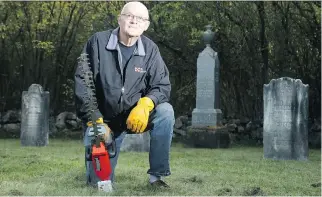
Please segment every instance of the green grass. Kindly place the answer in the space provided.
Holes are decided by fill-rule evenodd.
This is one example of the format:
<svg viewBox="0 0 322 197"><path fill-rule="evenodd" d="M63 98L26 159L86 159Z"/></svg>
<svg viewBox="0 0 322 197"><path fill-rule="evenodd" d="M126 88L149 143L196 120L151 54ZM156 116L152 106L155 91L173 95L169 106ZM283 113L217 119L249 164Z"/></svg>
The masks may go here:
<svg viewBox="0 0 322 197"><path fill-rule="evenodd" d="M20 147L20 140L6 139L0 139L0 195L21 195L28 196L35 195L39 196L48 195L62 196L117 195L129 196L154 195L162 196L167 195L186 195L193 196L208 195L217 196L222 195L226 196L257 195L283 196L287 195L308 196L321 196L321 185L315 187L311 185L321 183L321 150L310 150L309 161L281 161L263 159L263 149L258 147L234 147L227 149L199 149L185 148L179 144L173 144L171 151L171 167L172 175L165 179L172 188L168 190L153 190L147 185L148 178L147 171L149 166L147 153L121 152L116 170L116 183L117 191L110 194L101 193L85 184L84 151L81 141L50 140L49 147Z"/></svg>

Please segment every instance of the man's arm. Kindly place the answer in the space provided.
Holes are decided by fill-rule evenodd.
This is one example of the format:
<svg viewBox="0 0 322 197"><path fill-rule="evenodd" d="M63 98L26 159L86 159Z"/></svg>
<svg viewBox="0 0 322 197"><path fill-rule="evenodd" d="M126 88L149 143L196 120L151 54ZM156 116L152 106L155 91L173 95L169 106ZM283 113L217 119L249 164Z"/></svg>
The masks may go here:
<svg viewBox="0 0 322 197"><path fill-rule="evenodd" d="M150 58L150 66L147 72L147 82L146 95L142 98L140 98L137 104L131 111L129 115L126 123L128 129L136 133L140 133L144 132L147 126L149 117L149 113L159 104L169 101L171 88L169 77L169 73L167 68L160 54L158 47L155 47L152 54Z"/></svg>
<svg viewBox="0 0 322 197"><path fill-rule="evenodd" d="M79 66L77 66L74 77L75 86L74 87L75 97L76 113L79 118L85 122L88 122L90 117L87 116L87 110L85 105L86 95L86 87L81 78L81 70ZM85 45L82 51L82 53L86 53L89 61L89 66L91 70L93 73L93 79L95 83L96 76L98 72L98 53L96 43L95 35L88 40L88 41ZM96 109L95 112L96 113L96 117L102 117L102 115L98 109Z"/></svg>
<svg viewBox="0 0 322 197"><path fill-rule="evenodd" d="M146 97L149 97L154 103L155 107L159 104L165 102L169 102L170 98L171 88L171 86L169 78L169 73L168 69L163 60L159 51L158 47L155 47L154 53L151 58L151 66L148 72L148 84Z"/></svg>

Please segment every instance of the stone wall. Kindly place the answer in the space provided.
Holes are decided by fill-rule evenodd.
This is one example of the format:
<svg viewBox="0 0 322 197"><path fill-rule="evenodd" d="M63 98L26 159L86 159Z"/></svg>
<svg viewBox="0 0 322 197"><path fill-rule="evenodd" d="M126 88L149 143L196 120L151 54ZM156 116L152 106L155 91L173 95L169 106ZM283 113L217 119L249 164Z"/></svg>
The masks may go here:
<svg viewBox="0 0 322 197"><path fill-rule="evenodd" d="M223 125L228 127L228 131L229 131L232 144L240 144L259 145L263 145L263 120L251 120L247 118L243 117L239 118L233 117L227 117L222 120ZM309 120L309 148L321 148L321 120L315 119L313 120ZM184 115L178 117L175 122L174 131L174 137L175 141L180 141L187 133L188 127L191 126L191 115Z"/></svg>
<svg viewBox="0 0 322 197"><path fill-rule="evenodd" d="M65 138L82 139L82 132L81 121L76 117L75 113L69 112L63 112L56 116L50 116L49 121L49 138ZM1 114L0 115L0 138L20 138L21 116L21 110L10 110L6 112Z"/></svg>
<svg viewBox="0 0 322 197"><path fill-rule="evenodd" d="M263 120L251 120L247 118L226 117L222 120L223 124L228 127L232 144L238 144L263 145ZM56 116L50 116L49 123L50 121L50 127L49 132L50 138L61 138L82 139L82 133L83 133L80 120L76 117L75 113L69 112L63 112ZM0 138L20 138L21 111L17 110L11 110L4 113L0 113ZM321 120L317 119L309 120L309 148L321 148ZM180 141L181 138L186 135L187 127L191 125L191 115L183 115L176 118L174 129L174 141Z"/></svg>

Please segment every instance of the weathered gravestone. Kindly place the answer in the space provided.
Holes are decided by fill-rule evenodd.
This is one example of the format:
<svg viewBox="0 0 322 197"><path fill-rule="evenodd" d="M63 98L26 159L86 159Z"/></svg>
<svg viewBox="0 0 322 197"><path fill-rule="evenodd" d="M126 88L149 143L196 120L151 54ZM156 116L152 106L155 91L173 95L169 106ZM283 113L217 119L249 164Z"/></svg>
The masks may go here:
<svg viewBox="0 0 322 197"><path fill-rule="evenodd" d="M44 146L48 145L49 131L49 92L43 90L41 86L37 84L32 84L27 91L23 91L22 96L22 100L21 123L21 135L20 137L22 146Z"/></svg>
<svg viewBox="0 0 322 197"><path fill-rule="evenodd" d="M207 30L204 34L204 40L206 44L206 48L199 54L197 61L197 76L196 99L196 107L192 113L192 126L216 126L221 123L222 117L222 112L219 108L219 101L220 97L219 92L219 63L218 54L210 46L211 41L215 33L211 32L211 26L206 26Z"/></svg>
<svg viewBox="0 0 322 197"><path fill-rule="evenodd" d="M121 146L120 150L126 152L131 152L129 151L138 152L149 152L150 148L150 135L149 131L148 131L141 134L126 134Z"/></svg>
<svg viewBox="0 0 322 197"><path fill-rule="evenodd" d="M220 108L219 74L220 66L217 52L216 52L211 48L210 44L215 34L211 30L211 26L208 24L207 29L204 33L203 38L206 44L206 48L200 53L197 62L196 104L196 108L192 111L192 126L188 129L187 136L187 141L195 147L216 148L225 148L229 146L230 142L229 134L226 127L222 127L222 112Z"/></svg>
<svg viewBox="0 0 322 197"><path fill-rule="evenodd" d="M286 77L271 80L269 84L264 84L264 118L263 133L264 157L268 158L284 160L307 160L308 156L308 85L304 85L299 79L294 79Z"/></svg>

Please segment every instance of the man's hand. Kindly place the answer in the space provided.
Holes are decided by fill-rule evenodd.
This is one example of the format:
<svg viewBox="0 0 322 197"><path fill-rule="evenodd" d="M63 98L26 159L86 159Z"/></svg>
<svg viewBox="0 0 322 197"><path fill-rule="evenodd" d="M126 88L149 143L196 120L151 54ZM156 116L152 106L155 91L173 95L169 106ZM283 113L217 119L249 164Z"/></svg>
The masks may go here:
<svg viewBox="0 0 322 197"><path fill-rule="evenodd" d="M111 134L110 133L112 132L108 125L104 123L102 118L100 118L96 121L97 124L97 128L99 135L102 135L105 142L106 143L108 144L112 142ZM87 123L87 130L86 132L89 137L93 136L95 135L93 125L91 121Z"/></svg>
<svg viewBox="0 0 322 197"><path fill-rule="evenodd" d="M136 133L140 133L144 132L146 128L148 123L149 115L150 111L152 111L154 107L154 103L153 102L150 98L146 97L142 97L138 102L136 107L134 107L130 113L126 123L128 129Z"/></svg>
<svg viewBox="0 0 322 197"><path fill-rule="evenodd" d="M100 119L99 117L96 121L97 125L102 124L104 124L103 120L104 119L100 117ZM93 127L93 125L92 121L88 121L90 122L87 122L87 126L89 127Z"/></svg>

